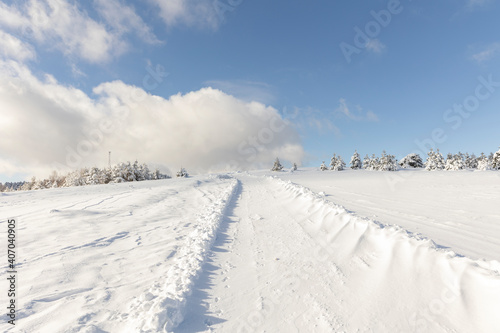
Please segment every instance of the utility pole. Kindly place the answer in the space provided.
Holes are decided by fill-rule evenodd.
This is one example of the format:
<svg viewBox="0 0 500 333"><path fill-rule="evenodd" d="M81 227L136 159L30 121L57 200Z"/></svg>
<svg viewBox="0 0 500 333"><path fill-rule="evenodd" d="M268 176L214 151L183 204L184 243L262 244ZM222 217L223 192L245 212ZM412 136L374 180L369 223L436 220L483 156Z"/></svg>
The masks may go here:
<svg viewBox="0 0 500 333"><path fill-rule="evenodd" d="M111 170L111 151L109 151L108 158L108 165Z"/></svg>

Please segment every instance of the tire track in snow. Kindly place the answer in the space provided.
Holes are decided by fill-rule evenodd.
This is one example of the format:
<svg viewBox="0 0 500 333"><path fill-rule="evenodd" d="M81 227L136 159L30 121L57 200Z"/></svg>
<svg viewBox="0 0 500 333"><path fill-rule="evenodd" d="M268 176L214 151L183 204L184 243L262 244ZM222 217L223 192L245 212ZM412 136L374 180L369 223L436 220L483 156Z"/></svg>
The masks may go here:
<svg viewBox="0 0 500 333"><path fill-rule="evenodd" d="M357 216L304 187L277 179L239 175L243 190L233 213L239 222L231 227L238 229L233 242L227 245L213 257L212 265L220 268L205 285L210 287L201 301L208 304L208 311L203 314L190 313L189 322L198 322L196 327L202 331L219 332L387 332L499 332L495 314L500 304L500 279L497 272L481 268L473 261L437 247L432 241L412 234L397 226L388 226ZM179 333L190 332L193 326L183 325Z"/></svg>
<svg viewBox="0 0 500 333"><path fill-rule="evenodd" d="M233 209L227 234L232 236L233 241L222 244L210 259L210 266L216 267L206 279L203 292L198 293L197 303L207 303L206 311L195 310L187 315L186 324L179 326L178 333L198 331L231 332L296 332L308 325L305 310L314 309L313 315L325 318L319 325L325 331L332 332L342 326L341 319L330 313L331 293L325 293L325 288L344 284L342 272L332 262L318 267L312 264L311 259L315 256L316 242L299 226L303 217L292 214L287 208L288 202L281 203L282 188L269 180L257 177L237 176L242 183L242 192ZM313 283L308 285L307 279L314 276Z"/></svg>
<svg viewBox="0 0 500 333"><path fill-rule="evenodd" d="M184 319L187 298L191 293L195 281L207 257L228 204L231 200L238 183L236 179L231 179L227 187L220 196L200 213L196 229L188 236L183 245L178 251L175 263L168 271L163 284L159 282L152 286L130 304L131 321L129 327L130 332L168 332L174 330Z"/></svg>

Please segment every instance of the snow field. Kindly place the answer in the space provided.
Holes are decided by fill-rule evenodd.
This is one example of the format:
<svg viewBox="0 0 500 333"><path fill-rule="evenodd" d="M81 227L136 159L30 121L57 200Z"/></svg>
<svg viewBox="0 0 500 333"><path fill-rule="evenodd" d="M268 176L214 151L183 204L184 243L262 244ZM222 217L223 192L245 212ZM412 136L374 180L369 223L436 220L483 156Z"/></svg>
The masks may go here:
<svg viewBox="0 0 500 333"><path fill-rule="evenodd" d="M344 302L350 304L355 311L348 316L348 322L355 325L348 330L375 328L380 325L378 331L393 330L417 332L435 332L453 330L460 332L496 332L500 330L500 324L495 315L500 306L500 275L498 271L481 267L478 262L464 257L458 256L452 251L440 248L431 240L412 234L397 226L389 226L356 216L305 187L277 179L273 180L279 182L298 199L302 199L304 207L309 213L309 223L306 227L311 235L325 233L320 237L326 237L325 250L330 254L329 259L334 261L347 278L345 282L349 293L345 294ZM394 310L398 316L389 313ZM389 322L394 326L387 326Z"/></svg>
<svg viewBox="0 0 500 333"><path fill-rule="evenodd" d="M139 313L130 313L134 299L156 284L163 286L168 271L174 272L174 267L179 268L179 289L175 299L182 304L182 294L186 297L197 263L190 260L202 260L204 246L208 246L220 210L226 197L234 186L234 179L200 178L163 180L10 193L0 197L0 216L15 216L19 218L18 238L19 242L18 321L16 327L0 322L0 332L123 332L130 328L130 324L144 317ZM196 251L183 248L189 238L200 247ZM0 227L4 239L6 228L3 220ZM1 279L5 278L6 266L2 266ZM199 233L200 241L195 240L194 232ZM182 266L183 260L192 266ZM182 312L182 306L178 305L176 309Z"/></svg>
<svg viewBox="0 0 500 333"><path fill-rule="evenodd" d="M473 259L479 259L481 263L493 269L500 269L500 205L500 171L445 171L403 170L396 172L388 172L357 170L346 170L339 172L322 172L310 169L291 173L284 172L277 174L279 178L297 183L311 189L314 193L323 193L325 199L345 207L359 215L387 225L398 225L411 232L431 239L442 247L446 247L455 252Z"/></svg>
<svg viewBox="0 0 500 333"><path fill-rule="evenodd" d="M15 328L1 321L0 330L8 332L238 332L500 332L500 322L496 316L500 305L500 270L497 262L499 178L494 172L417 172L391 189L383 172L354 171L322 172L300 170L293 173L258 172L164 180L10 193L0 196L0 215L17 217L19 221L19 273L18 322ZM5 239L5 221L0 221L0 238ZM2 266L0 280L5 278L6 266Z"/></svg>
<svg viewBox="0 0 500 333"><path fill-rule="evenodd" d="M232 179L225 189L198 215L196 229L188 235L181 248L173 266L168 270L164 282L157 282L131 304L130 310L134 322L127 325L127 329L131 332L155 332L172 331L184 320L186 301L191 292L194 283L210 250L220 224L225 212L227 204L231 199L237 185L237 180Z"/></svg>

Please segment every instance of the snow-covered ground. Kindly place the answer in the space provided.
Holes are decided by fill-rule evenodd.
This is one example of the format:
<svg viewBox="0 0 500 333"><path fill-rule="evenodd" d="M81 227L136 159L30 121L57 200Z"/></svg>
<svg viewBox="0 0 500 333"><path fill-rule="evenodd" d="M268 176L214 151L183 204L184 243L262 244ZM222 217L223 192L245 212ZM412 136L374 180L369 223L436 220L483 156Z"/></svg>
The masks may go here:
<svg viewBox="0 0 500 333"><path fill-rule="evenodd" d="M500 174L495 172L438 172L404 171L393 173L357 171L325 172L308 170L291 173L260 172L47 190L3 194L0 198L0 216L19 218L19 274L18 321L15 328L2 320L0 330L8 332L415 332L500 332L498 313L500 306ZM6 238L6 223L3 219L0 225L2 244ZM7 265L3 264L1 278L4 282Z"/></svg>
<svg viewBox="0 0 500 333"><path fill-rule="evenodd" d="M500 262L500 172L484 171L436 171L430 172L422 169L412 170L401 170L397 172L384 172L360 170L345 170L341 172L319 171L312 170L290 173L279 173L280 178L303 185L318 193L323 192L327 200L343 206L359 215L387 224L398 225L414 233L419 233L431 239L441 246L445 246L458 253L476 259L495 260Z"/></svg>

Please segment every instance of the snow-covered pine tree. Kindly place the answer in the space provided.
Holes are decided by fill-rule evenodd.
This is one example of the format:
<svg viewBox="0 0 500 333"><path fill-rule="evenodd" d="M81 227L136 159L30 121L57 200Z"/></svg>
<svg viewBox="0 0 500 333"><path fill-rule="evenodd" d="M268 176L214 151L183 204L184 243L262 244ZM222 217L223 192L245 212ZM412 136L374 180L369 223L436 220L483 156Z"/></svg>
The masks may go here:
<svg viewBox="0 0 500 333"><path fill-rule="evenodd" d="M156 169L151 173L151 179L153 180L157 180L160 173L159 169L158 168L154 168Z"/></svg>
<svg viewBox="0 0 500 333"><path fill-rule="evenodd" d="M331 159L330 166L330 170L334 170L335 167L337 163L337 157L335 153Z"/></svg>
<svg viewBox="0 0 500 333"><path fill-rule="evenodd" d="M367 153L363 160L362 167L365 169L369 170L370 166L370 162L371 160L368 154Z"/></svg>
<svg viewBox="0 0 500 333"><path fill-rule="evenodd" d="M379 170L380 161L378 157L374 154L372 154L372 158L371 156L369 163L369 168L368 166L367 170L372 170L374 171Z"/></svg>
<svg viewBox="0 0 500 333"><path fill-rule="evenodd" d="M440 170L444 169L445 164L444 159L442 155L439 151L439 148L435 153L432 148L428 153L428 157L425 163L425 169L429 171Z"/></svg>
<svg viewBox="0 0 500 333"><path fill-rule="evenodd" d="M32 185L31 190L40 190L44 189L49 188L48 184L48 180L46 179L42 179L44 180L39 179L39 180L32 181Z"/></svg>
<svg viewBox="0 0 500 333"><path fill-rule="evenodd" d="M424 164L420 155L415 153L407 154L404 158L399 161L399 165L403 168L423 168Z"/></svg>
<svg viewBox="0 0 500 333"><path fill-rule="evenodd" d="M3 192L7 192L20 191L21 189L26 183L25 181L20 181L22 182L8 182L4 183L4 188Z"/></svg>
<svg viewBox="0 0 500 333"><path fill-rule="evenodd" d="M272 171L278 172L283 170L283 167L280 162L278 157L277 157L271 170Z"/></svg>
<svg viewBox="0 0 500 333"><path fill-rule="evenodd" d="M451 171L461 170L465 168L465 164L463 158L463 154L459 153L454 155L448 154L448 155L445 166L445 170L453 170Z"/></svg>
<svg viewBox="0 0 500 333"><path fill-rule="evenodd" d="M478 165L478 162L476 156L473 154L469 155L467 152L464 159L465 167L469 169L477 169Z"/></svg>
<svg viewBox="0 0 500 333"><path fill-rule="evenodd" d="M126 182L128 180L124 177L126 177L126 172L124 163L120 163L118 164L113 166L111 172L111 182L116 183Z"/></svg>
<svg viewBox="0 0 500 333"><path fill-rule="evenodd" d="M20 188L21 191L24 191L31 190L34 185L36 182L36 177L32 177L31 181L28 181L23 184Z"/></svg>
<svg viewBox="0 0 500 333"><path fill-rule="evenodd" d="M339 156L341 155L337 156L335 160L335 164L332 166L331 170L337 171L341 171L344 170L346 165L341 156Z"/></svg>
<svg viewBox="0 0 500 333"><path fill-rule="evenodd" d="M162 175L158 168L156 168L151 175L151 179L154 180L163 179Z"/></svg>
<svg viewBox="0 0 500 333"><path fill-rule="evenodd" d="M134 179L137 181L141 181L145 180L145 176L143 173L142 167L139 164L137 160L135 160L132 166L132 168L134 175Z"/></svg>
<svg viewBox="0 0 500 333"><path fill-rule="evenodd" d="M130 182L138 180L136 178L136 173L134 169L134 166L129 162L127 162L124 166L125 176L125 180Z"/></svg>
<svg viewBox="0 0 500 333"><path fill-rule="evenodd" d="M361 169L362 169L363 163L362 165L361 159L359 154L356 149L355 152L352 156L350 162L350 168L354 170Z"/></svg>
<svg viewBox="0 0 500 333"><path fill-rule="evenodd" d="M488 158L485 156L486 157L482 159L478 159L478 163L477 170L484 171L488 170L492 170L491 164Z"/></svg>
<svg viewBox="0 0 500 333"><path fill-rule="evenodd" d="M59 175L55 169L49 177L49 187L51 188L55 188L62 187L64 184L65 180L65 176Z"/></svg>
<svg viewBox="0 0 500 333"><path fill-rule="evenodd" d="M447 170L454 170L454 165L453 167L454 161L454 156L450 153L448 153L446 158L445 167L444 169Z"/></svg>
<svg viewBox="0 0 500 333"><path fill-rule="evenodd" d="M493 155L492 159L491 164L492 169L496 170L500 170L500 149Z"/></svg>
<svg viewBox="0 0 500 333"><path fill-rule="evenodd" d="M456 170L462 170L466 168L465 165L464 155L460 152L459 153L454 155L454 165Z"/></svg>
<svg viewBox="0 0 500 333"><path fill-rule="evenodd" d="M295 171L298 169L297 164L295 163L293 163L292 170Z"/></svg>
<svg viewBox="0 0 500 333"><path fill-rule="evenodd" d="M96 167L92 167L88 172L88 176L86 178L86 185L92 185L103 184L102 179L102 174L101 170Z"/></svg>
<svg viewBox="0 0 500 333"><path fill-rule="evenodd" d="M324 161L323 161L320 167L321 172L322 171L324 171L328 170L328 168L325 163Z"/></svg>
<svg viewBox="0 0 500 333"><path fill-rule="evenodd" d="M395 156L388 154L390 155L387 154L385 150L384 150L381 157L379 161L378 167L377 169L381 171L396 171L398 167L397 164L397 160L396 162Z"/></svg>
<svg viewBox="0 0 500 333"><path fill-rule="evenodd" d="M180 171L177 172L176 177L183 178L187 178L189 176L187 172L184 167L183 169L182 167L181 167Z"/></svg>
<svg viewBox="0 0 500 333"><path fill-rule="evenodd" d="M140 175L142 180L151 180L151 176L152 176L148 166L144 163L140 165L139 170Z"/></svg>

